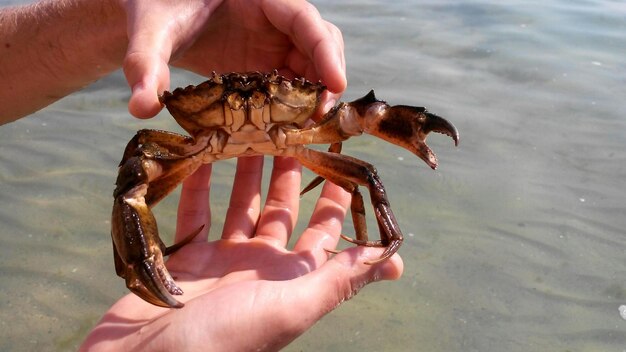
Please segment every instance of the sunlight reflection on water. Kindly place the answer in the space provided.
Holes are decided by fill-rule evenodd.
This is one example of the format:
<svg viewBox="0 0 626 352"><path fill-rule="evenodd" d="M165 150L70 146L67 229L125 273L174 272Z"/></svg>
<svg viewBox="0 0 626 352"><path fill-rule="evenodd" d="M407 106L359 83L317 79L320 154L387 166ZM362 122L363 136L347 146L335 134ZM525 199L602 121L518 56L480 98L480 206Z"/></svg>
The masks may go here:
<svg viewBox="0 0 626 352"><path fill-rule="evenodd" d="M394 209L407 238L401 252L406 266L402 280L371 285L289 346L285 350L402 351L497 351L620 350L626 346L626 322L619 316L626 301L626 256L624 202L626 195L626 134L623 98L626 94L625 27L626 5L612 1L569 2L509 1L449 1L346 2L314 1L324 17L341 27L344 35L350 85L344 99L351 100L375 88L378 97L394 104L422 105L455 123L461 133L461 145L455 149L446 137L432 136L428 142L439 156L440 168L434 172L407 152L366 136L346 143L345 153L373 162L380 171ZM73 350L107 307L127 290L114 273L109 236L111 196L117 163L126 142L138 128L175 128L165 113L148 122L133 119L126 114L127 87L120 72L26 119L0 127L0 228L0 327L0 350ZM233 163L216 166L215 200L228 198ZM169 197L157 209L163 234L172 234L177 197ZM172 81L174 86L199 82L197 77L177 72ZM303 198L305 210L311 207L313 196ZM216 203L218 211L227 205Z"/></svg>

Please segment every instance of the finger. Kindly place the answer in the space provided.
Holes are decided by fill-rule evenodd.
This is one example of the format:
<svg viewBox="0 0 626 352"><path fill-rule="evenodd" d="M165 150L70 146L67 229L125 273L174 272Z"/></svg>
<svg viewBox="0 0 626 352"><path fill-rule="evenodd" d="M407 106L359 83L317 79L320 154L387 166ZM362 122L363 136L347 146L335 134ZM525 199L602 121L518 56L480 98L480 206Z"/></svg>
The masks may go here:
<svg viewBox="0 0 626 352"><path fill-rule="evenodd" d="M262 179L264 156L257 156L253 157L242 157L237 160L237 168L229 205L227 212L222 235L222 239L249 238L253 236L260 212L261 184Z"/></svg>
<svg viewBox="0 0 626 352"><path fill-rule="evenodd" d="M283 75L290 78L303 76L308 79L314 82L321 79L317 74L314 68L308 60L303 54L296 50L290 54L287 60L287 66L291 68L278 71ZM341 94L333 93L326 89L320 97L319 110L311 117L315 121L319 121L322 115L329 111L333 107L334 107L341 96ZM300 74L295 74L296 71Z"/></svg>
<svg viewBox="0 0 626 352"><path fill-rule="evenodd" d="M384 248L359 246L346 249L329 260L316 271L312 273L312 280L318 280L323 283L330 278L338 278L337 282L328 285L326 295L335 296L341 301L349 299L363 287L368 284L373 282L385 280L395 280L401 277L403 270L403 261L399 255L395 254L387 260L373 264L365 264L374 261L384 252Z"/></svg>
<svg viewBox="0 0 626 352"><path fill-rule="evenodd" d="M384 250L383 248L379 248L359 246L350 248L341 252L328 261L317 270L309 274L311 282L308 287L319 286L320 290L318 300L323 301L323 297L338 304L353 297L362 288L370 283L383 280L395 280L401 277L403 270L403 261L397 253L385 261L370 265L365 263L370 262L380 257Z"/></svg>
<svg viewBox="0 0 626 352"><path fill-rule="evenodd" d="M341 66L344 82L345 82L342 90L338 91L334 90L327 91L326 95L322 97L322 101L321 105L323 108L322 112L326 112L336 105L336 103L340 98L347 84L345 73L346 66L344 52L344 44L342 35L339 29L331 23L326 22L326 26L336 42L340 49L341 55Z"/></svg>
<svg viewBox="0 0 626 352"><path fill-rule="evenodd" d="M395 280L401 276L403 269L402 259L396 254L386 261L373 265L364 264L364 262L377 257L383 252L380 248L357 247L347 250L337 255L327 262L320 268L296 279L283 282L283 286L274 290L275 296L281 293L283 308L279 311L273 311L272 322L285 326L289 326L298 333L306 330L325 315L356 294L366 285L373 282L383 280ZM293 311L298 311L296 320ZM281 290L289 294L282 294Z"/></svg>
<svg viewBox="0 0 626 352"><path fill-rule="evenodd" d="M154 116L161 110L162 106L158 99L159 94L168 89L169 85L169 69L166 61L159 57L146 52L135 52L127 53L123 65L123 69L128 83L131 88L132 93L129 102L129 112L134 116L140 118L149 118Z"/></svg>
<svg viewBox="0 0 626 352"><path fill-rule="evenodd" d="M203 229L192 241L207 241L209 231L211 222L211 217L209 201L210 189L211 164L206 164L199 167L197 171L187 178L183 182L178 210L175 243L177 243L182 240L202 226L204 225Z"/></svg>
<svg viewBox="0 0 626 352"><path fill-rule="evenodd" d="M294 247L294 251L300 253L308 252L307 255L313 258L313 267L318 267L328 259L328 255L325 249L335 249L340 236L343 222L348 208L350 204L350 194L338 186L330 182L325 182L324 186L313 212L308 226L296 243Z"/></svg>
<svg viewBox="0 0 626 352"><path fill-rule="evenodd" d="M129 112L137 117L146 118L156 115L162 109L157 95L169 87L169 71L168 64L172 51L172 44L168 30L168 26L163 24L163 19L158 15L159 10L152 11L145 6L150 6L149 2L136 1L128 11L128 28L129 44L123 64L123 69L128 83L132 90L132 94L129 103Z"/></svg>
<svg viewBox="0 0 626 352"><path fill-rule="evenodd" d="M296 224L299 206L299 199L301 176L301 164L295 159L287 157L275 157L270 184L266 201L258 223L256 237L270 240L275 242L281 246L286 246Z"/></svg>
<svg viewBox="0 0 626 352"><path fill-rule="evenodd" d="M319 76L332 92L339 93L344 91L347 84L345 73L345 58L343 52L343 41L340 31L323 20L315 7L307 2L303 1L275 2L269 1L263 3L263 9L269 21L279 30L289 36L300 51L313 62Z"/></svg>
<svg viewBox="0 0 626 352"><path fill-rule="evenodd" d="M334 73L337 74L341 72L343 79L346 79L345 75L346 69L345 54L344 56L345 49L345 45L343 40L343 36L339 28L333 24L327 21L324 21L326 27L328 31L332 37L332 41L334 48L332 49L338 51L337 55L339 59L339 62L341 71ZM343 92L343 90L337 91L337 93Z"/></svg>

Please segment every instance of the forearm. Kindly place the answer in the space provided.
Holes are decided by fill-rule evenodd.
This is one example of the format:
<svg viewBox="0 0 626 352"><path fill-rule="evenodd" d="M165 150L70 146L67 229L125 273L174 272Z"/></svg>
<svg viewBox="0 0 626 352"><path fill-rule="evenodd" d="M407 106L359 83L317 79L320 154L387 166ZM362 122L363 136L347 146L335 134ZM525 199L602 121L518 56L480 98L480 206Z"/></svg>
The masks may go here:
<svg viewBox="0 0 626 352"><path fill-rule="evenodd" d="M127 45L126 26L126 17L116 0L54 0L24 6L0 9L0 101L0 125L9 122L36 111L100 78L121 66Z"/></svg>

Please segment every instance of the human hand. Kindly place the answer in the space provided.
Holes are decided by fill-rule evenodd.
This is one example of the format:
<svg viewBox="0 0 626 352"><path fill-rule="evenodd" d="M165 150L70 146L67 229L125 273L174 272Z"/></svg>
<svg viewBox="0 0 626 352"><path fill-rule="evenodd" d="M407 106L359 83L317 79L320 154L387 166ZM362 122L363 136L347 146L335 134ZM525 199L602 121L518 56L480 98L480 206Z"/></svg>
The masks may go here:
<svg viewBox="0 0 626 352"><path fill-rule="evenodd" d="M246 71L278 69L281 74L288 77L298 75L313 81L322 80L332 93L340 94L346 87L343 41L340 31L332 24L323 20L314 6L303 0L277 0L273 1L253 0L231 0L227 1L211 0L180 1L154 0L121 0L127 14L129 43L123 66L132 94L129 104L130 113L138 117L153 117L161 108L156 95L169 88L169 63L205 76L211 72ZM334 105L335 96L330 94L324 97L323 105Z"/></svg>
<svg viewBox="0 0 626 352"><path fill-rule="evenodd" d="M301 168L298 162L290 158L276 157L265 206L261 209L260 195L263 157L239 158L229 207L220 240L207 242L209 227L205 226L199 235L169 258L167 267L185 293L180 299L186 305L180 309L165 309L148 304L133 294L123 297L110 309L86 339L80 350L181 350L235 351L248 350L277 350L286 345L309 328L324 315L355 294L364 286L373 281L398 279L402 272L402 260L397 254L383 263L368 265L363 262L377 259L382 252L381 248L352 247L330 258L326 250L335 248L339 238L342 223L350 201L350 195L331 182L326 182L308 225L291 251L285 248L293 231L298 215ZM211 165L205 165L183 182L175 242L181 240L201 226L210 224L209 195Z"/></svg>

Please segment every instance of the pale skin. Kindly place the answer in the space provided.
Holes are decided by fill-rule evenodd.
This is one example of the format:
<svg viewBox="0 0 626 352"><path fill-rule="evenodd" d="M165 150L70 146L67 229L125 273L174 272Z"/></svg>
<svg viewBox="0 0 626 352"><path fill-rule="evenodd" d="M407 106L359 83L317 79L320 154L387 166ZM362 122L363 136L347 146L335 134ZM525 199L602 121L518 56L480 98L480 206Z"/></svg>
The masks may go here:
<svg viewBox="0 0 626 352"><path fill-rule="evenodd" d="M330 258L325 249L333 249L337 244L349 198L344 191L329 182L325 185L306 230L300 234L293 250L286 250L285 246L292 234L294 224L298 216L300 167L292 158L276 158L270 187L264 208L260 208L260 158L241 158L239 162L229 209L220 241L206 242L207 232L203 231L193 242L170 257L166 265L186 294L180 299L186 304L182 309L165 309L146 304L137 296L130 294L122 298L109 310L84 342L83 349L110 350L114 342L117 350L244 351L257 350L275 351L286 345L309 328L324 315L349 298L367 284L376 280L397 279L402 273L402 261L396 256L383 264L369 265L363 263L381 255L380 249L354 247ZM176 238L180 239L210 220L207 176L211 168L206 166L183 183Z"/></svg>
<svg viewBox="0 0 626 352"><path fill-rule="evenodd" d="M0 101L11 101L10 106L3 106L0 123L6 123L31 113L73 92L122 67L133 93L129 102L129 112L138 117L153 117L161 108L156 95L169 87L169 64L207 76L212 71L224 72L279 69L281 73L288 75L303 75L313 81L322 80L333 93L341 93L346 86L342 35L334 25L323 20L313 6L303 1L289 1L235 0L223 1L75 0L49 0L27 6L1 9L0 14L0 76L4 79L0 90Z"/></svg>
<svg viewBox="0 0 626 352"><path fill-rule="evenodd" d="M285 247L293 233L298 214L301 166L290 158L276 158L265 205L260 202L262 157L239 159L229 208L221 236L209 242L210 213L209 202L210 166L204 166L183 183L176 232L177 240L205 225L194 241L169 258L167 266L185 293L180 299L186 306L181 309L166 309L153 306L130 294L122 298L109 309L84 342L80 350L189 350L220 351L277 350L295 339L323 316L372 281L397 279L402 274L402 261L397 254L387 261L373 265L364 264L379 257L383 249L354 247L330 257L328 250L336 248L350 196L339 187L326 182L307 227L289 251ZM161 108L157 95L169 87L169 64L207 76L213 70L220 72L280 69L281 74L304 76L311 80L322 80L332 93L324 97L324 110L328 109L346 86L343 42L340 31L332 24L323 20L313 6L303 1L226 0L222 1L90 0L45 1L31 6L0 9L0 101L12 102L3 106L0 125L26 116L122 67L132 92L129 104L130 114L143 118L154 116Z"/></svg>

